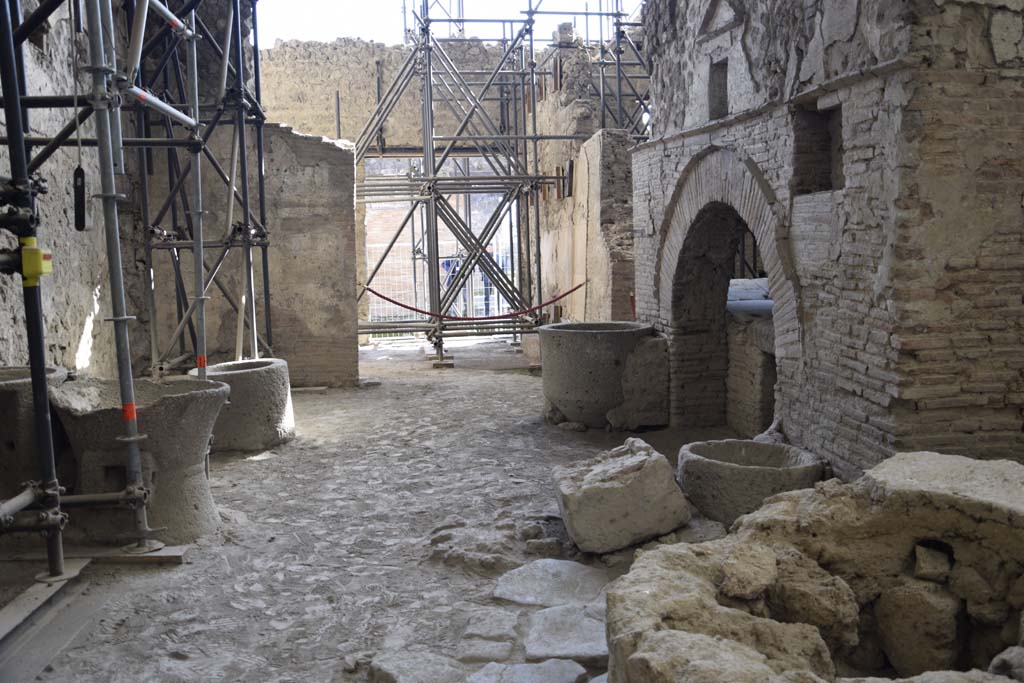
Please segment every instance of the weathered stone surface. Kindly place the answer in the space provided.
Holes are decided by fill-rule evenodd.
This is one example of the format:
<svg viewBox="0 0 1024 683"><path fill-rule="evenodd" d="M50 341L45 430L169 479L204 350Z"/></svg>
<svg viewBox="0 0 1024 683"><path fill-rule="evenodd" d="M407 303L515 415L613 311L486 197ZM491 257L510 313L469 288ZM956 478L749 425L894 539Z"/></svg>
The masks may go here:
<svg viewBox="0 0 1024 683"><path fill-rule="evenodd" d="M497 664L490 664L468 678L467 683L581 683L587 679L586 670L576 662L562 659L554 659L538 663L516 664L507 665Z"/></svg>
<svg viewBox="0 0 1024 683"><path fill-rule="evenodd" d="M632 658L643 646L644 640L668 629L723 639L723 644L730 641L758 653L770 661L770 669L780 674L789 671L814 673L829 681L834 675L834 668L826 645L815 627L804 624L786 624L752 613L764 611L754 603L745 610L738 601L727 607L718 602L719 584L724 578L723 565L738 542L733 535L723 539L698 545L680 544L660 547L639 557L628 574L616 580L608 590L608 637L610 656L609 678L612 683L621 683L646 680L627 674Z"/></svg>
<svg viewBox="0 0 1024 683"><path fill-rule="evenodd" d="M751 544L732 547L722 563L723 578L719 588L720 593L729 597L750 600L760 597L778 579L778 567L775 553L770 547Z"/></svg>
<svg viewBox="0 0 1024 683"><path fill-rule="evenodd" d="M463 633L464 637L498 641L505 640L514 640L517 635L516 631L519 615L516 611L498 608L488 608L472 612L469 616L466 627Z"/></svg>
<svg viewBox="0 0 1024 683"><path fill-rule="evenodd" d="M631 570L608 588L609 680L613 683L634 683L628 666L647 638L672 630L724 639L723 649L748 648L763 655L775 674L833 679L835 662L884 675L883 649L902 676L911 676L932 667L952 667L964 661L986 666L1001 642L1010 646L1019 635L1016 623L990 624L998 606L1005 607L1024 566L1024 500L1018 496L1024 482L1024 466L1004 461L987 462L929 453L900 454L848 486L834 480L774 497L761 509L744 517L726 538L697 545L677 544L639 553ZM956 560L948 584L913 578L915 546L936 547L948 546ZM771 563L735 561L760 579L744 582L752 588L727 595L722 589L728 577L730 557L762 556L764 547L774 553L777 578L759 595L770 571L754 569ZM996 681L992 674L976 673L927 673L917 681Z"/></svg>
<svg viewBox="0 0 1024 683"><path fill-rule="evenodd" d="M950 558L942 551L917 544L914 549L915 568L914 573L917 578L938 582L944 582L949 576L951 565Z"/></svg>
<svg viewBox="0 0 1024 683"><path fill-rule="evenodd" d="M884 678L839 678L836 683L1008 683L1008 678L976 670L965 672L951 671L931 672L909 678L898 679Z"/></svg>
<svg viewBox="0 0 1024 683"><path fill-rule="evenodd" d="M513 642L488 640L473 638L463 638L457 645L456 659L462 662L469 663L492 662L502 662L508 659L512 652Z"/></svg>
<svg viewBox="0 0 1024 683"><path fill-rule="evenodd" d="M659 336L646 339L636 347L626 359L622 375L622 387L623 403L609 411L606 418L613 429L632 430L645 426L656 426L668 424L669 391L668 342L666 337Z"/></svg>
<svg viewBox="0 0 1024 683"><path fill-rule="evenodd" d="M730 643L722 638L671 630L648 633L643 636L635 653L631 655L626 665L626 679L632 683L675 683L681 681L688 683L797 683L823 683L824 679L811 675L798 678L778 674L768 663L766 657L753 649Z"/></svg>
<svg viewBox="0 0 1024 683"><path fill-rule="evenodd" d="M598 597L610 579L605 570L564 560L542 559L513 570L501 576L494 592L495 597L522 604L550 606L572 604L586 604Z"/></svg>
<svg viewBox="0 0 1024 683"><path fill-rule="evenodd" d="M429 557L446 565L461 568L470 573L493 575L511 570L522 564L515 547L513 535L500 529L471 527L461 524L448 528L440 529L433 533L429 541L430 546Z"/></svg>
<svg viewBox="0 0 1024 683"><path fill-rule="evenodd" d="M447 657L427 652L404 651L384 654L374 658L370 664L370 683L460 683L465 680L465 673L456 661Z"/></svg>
<svg viewBox="0 0 1024 683"><path fill-rule="evenodd" d="M607 662L608 654L604 622L594 617L580 605L564 605L541 610L529 616L524 642L527 660L568 659L591 665L601 665Z"/></svg>
<svg viewBox="0 0 1024 683"><path fill-rule="evenodd" d="M914 676L928 671L952 669L958 660L964 642L958 636L958 618L962 609L962 602L944 587L928 581L908 579L903 583L885 590L875 604L875 612L885 652L895 669L903 676Z"/></svg>
<svg viewBox="0 0 1024 683"><path fill-rule="evenodd" d="M990 673L1008 677L1016 681L1024 681L1024 647L1016 646L1006 649L994 658L989 668Z"/></svg>
<svg viewBox="0 0 1024 683"><path fill-rule="evenodd" d="M630 438L622 446L602 454L595 458L555 469L554 475L558 488L558 502L566 528L572 541L584 552L603 553L615 551L672 531L690 520L689 506L675 480L671 465L666 458L640 439Z"/></svg>
<svg viewBox="0 0 1024 683"><path fill-rule="evenodd" d="M841 578L830 574L811 558L804 554L791 549L778 549L776 558L778 570L777 577L768 590L767 598L769 611L774 619L789 623L804 623L816 626L832 651L842 648L851 648L858 645L859 610L855 595L847 583Z"/></svg>

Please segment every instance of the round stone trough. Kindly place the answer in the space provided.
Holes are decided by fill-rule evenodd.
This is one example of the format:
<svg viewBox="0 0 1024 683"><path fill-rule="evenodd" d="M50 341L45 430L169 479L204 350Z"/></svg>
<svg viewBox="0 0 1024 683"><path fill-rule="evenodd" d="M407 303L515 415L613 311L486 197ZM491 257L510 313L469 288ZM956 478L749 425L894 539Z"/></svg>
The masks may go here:
<svg viewBox="0 0 1024 683"><path fill-rule="evenodd" d="M627 359L640 344L656 334L652 326L633 322L593 322L589 323L562 323L539 327L542 365L543 391L547 403L561 413L567 421L581 423L590 427L603 428L608 422L607 413L624 403L623 376Z"/></svg>
<svg viewBox="0 0 1024 683"><path fill-rule="evenodd" d="M746 440L721 440L690 443L680 449L677 470L677 479L687 497L707 517L730 526L737 518L760 508L766 498L787 491L809 488L826 477L827 471L826 465L818 456L790 445L757 442Z"/></svg>
<svg viewBox="0 0 1024 683"><path fill-rule="evenodd" d="M207 378L227 384L231 387L230 402L222 412L214 427L213 452L251 452L265 450L291 440L296 434L287 361L280 359L264 358L221 363L207 367ZM189 375L197 375L197 370L193 369Z"/></svg>
<svg viewBox="0 0 1024 683"><path fill-rule="evenodd" d="M207 474L207 459L213 425L230 392L228 385L214 381L188 380L159 383L144 379L134 381L139 432L147 437L140 441L144 482L151 492L148 513L150 528L166 527L156 535L167 544L187 543L219 528L219 519L210 490ZM105 493L123 490L127 483L128 449L120 437L125 435L119 389L117 380L81 379L65 384L51 392L51 400L57 416L66 432L78 464L77 486L71 493ZM121 543L133 528L130 510L117 508L101 509L70 508L69 536L104 543Z"/></svg>
<svg viewBox="0 0 1024 683"><path fill-rule="evenodd" d="M6 499L20 491L22 483L40 479L37 459L32 387L29 367L0 367L0 456L0 499ZM60 367L47 367L48 386L52 389L64 383L68 375L68 371Z"/></svg>

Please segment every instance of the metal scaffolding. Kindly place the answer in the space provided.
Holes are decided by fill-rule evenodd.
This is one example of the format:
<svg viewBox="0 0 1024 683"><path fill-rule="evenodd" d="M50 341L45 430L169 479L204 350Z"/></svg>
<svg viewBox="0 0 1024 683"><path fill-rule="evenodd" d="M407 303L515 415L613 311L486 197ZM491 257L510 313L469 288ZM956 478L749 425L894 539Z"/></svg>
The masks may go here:
<svg viewBox="0 0 1024 683"><path fill-rule="evenodd" d="M396 245L411 245L411 260L425 262L425 308L404 306L421 317L360 323L361 334L425 333L434 346L439 360L444 358L444 338L476 335L517 334L531 331L542 321L543 297L540 202L550 189L560 190L568 180L565 174L541 171L538 145L547 141L582 140L589 136L546 134L538 130L537 105L549 83L560 79L559 43L543 44L548 50L540 56L534 30L538 15L560 16L571 22L583 17L588 28L582 44L593 64L592 92L600 112L601 127L627 128L639 142L648 136L647 66L630 29L639 25L622 11L621 0L600 0L598 12L541 10L541 1L529 0L520 16L506 19L474 19L455 14L435 0L421 0L419 11L412 13L416 29L406 31L412 49L388 88L379 83L378 104L356 140L357 164L370 157L419 157L419 164L404 175L367 176L356 188L361 203L404 202L409 206L362 286L360 300L368 292L392 302L371 287ZM387 146L383 128L405 93L418 88L421 106L422 144L417 148ZM510 313L497 316L453 315L461 293L476 273L492 286ZM500 57L491 69L468 69L451 58L450 45L474 39L500 50ZM458 266L453 275L441 266L453 258L439 250L439 229L449 232L459 244ZM485 222L473 225L473 198L484 194L500 197ZM464 38L466 25L501 29L501 37L473 39ZM508 234L511 258L497 260L489 250L498 236ZM435 119L443 111L459 123L449 136L436 134ZM612 35L605 38L603 27L596 41L589 40L590 19L609 23ZM469 173L466 158L480 159L486 164L486 173ZM443 17L431 17L431 8L440 7ZM448 27L448 37L440 37L438 27ZM408 229L413 239L401 239Z"/></svg>
<svg viewBox="0 0 1024 683"><path fill-rule="evenodd" d="M89 64L74 66L75 94L27 96L22 45L66 1L44 0L30 16L22 17L20 0L0 0L0 73L7 134L0 140L10 150L10 178L0 178L0 226L19 237L19 249L0 254L0 272L22 275L40 480L26 483L22 492L0 504L0 532L29 531L45 535L50 578L64 575L62 531L69 520L63 507L124 507L132 511L129 552L149 552L162 546L147 522L148 491L143 480L138 428L128 324L135 317L128 315L121 257L121 232L117 176L126 173L125 149L135 149L146 243L147 303L149 315L151 373L160 375L191 360L202 379L206 373L205 304L210 287L215 284L238 313L237 357L247 336L251 358L271 345L263 144L256 6L258 0L228 0L229 18L224 35L216 39L195 11L203 0L183 0L174 11L159 0L126 0L123 31L118 32L111 0L73 0L67 3L75 32L88 38ZM121 492L64 496L56 474L46 378L44 326L40 292L41 277L50 271L51 255L38 247L37 198L47 187L38 172L60 147L79 145L96 149L111 301L124 434L120 437L127 454L127 485ZM153 255L160 250L170 254L178 318L177 330L161 353L158 335ZM241 207L237 223L229 216L223 237L211 239L204 234L203 162L225 182L229 207ZM70 121L52 137L28 137L28 116L31 109L74 109ZM200 102L199 40L220 60L213 105ZM243 288L236 300L216 277L232 248L243 252ZM233 159L227 172L206 143L223 120L234 122ZM166 157L168 194L155 214L150 211L150 181L160 149ZM258 334L253 271L253 249L262 253L265 339ZM241 16L244 1L252 12L254 89L248 88ZM257 214L252 212L246 127L255 127ZM85 228L84 184L75 172L75 226ZM181 273L182 254L191 252L194 277L190 293ZM92 139L73 139L90 118L96 132ZM78 94L79 75L88 73L89 94ZM191 337L191 353L185 353L184 331ZM206 257L206 249L216 250L211 264ZM125 129L135 130L135 137L124 137Z"/></svg>

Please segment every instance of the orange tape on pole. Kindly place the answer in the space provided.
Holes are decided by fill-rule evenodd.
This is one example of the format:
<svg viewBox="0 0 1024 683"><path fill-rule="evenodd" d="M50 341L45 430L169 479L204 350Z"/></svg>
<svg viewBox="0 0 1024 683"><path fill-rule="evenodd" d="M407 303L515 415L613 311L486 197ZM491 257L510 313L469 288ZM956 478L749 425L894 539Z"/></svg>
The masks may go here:
<svg viewBox="0 0 1024 683"><path fill-rule="evenodd" d="M135 403L127 403L122 405L122 416L124 421L135 421L137 418L136 406Z"/></svg>

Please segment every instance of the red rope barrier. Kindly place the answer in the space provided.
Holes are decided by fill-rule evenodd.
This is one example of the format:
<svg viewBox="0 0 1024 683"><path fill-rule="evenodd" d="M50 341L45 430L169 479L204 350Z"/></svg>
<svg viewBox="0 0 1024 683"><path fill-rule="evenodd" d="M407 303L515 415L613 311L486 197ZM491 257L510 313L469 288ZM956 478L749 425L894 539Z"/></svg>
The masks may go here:
<svg viewBox="0 0 1024 683"><path fill-rule="evenodd" d="M527 309L497 316L477 317L459 317L433 313L410 306L390 298L364 285L365 290L390 303L404 309L434 318L457 321L481 321L511 319L534 312L553 304L569 296L586 285L585 281L557 297L537 306Z"/></svg>

